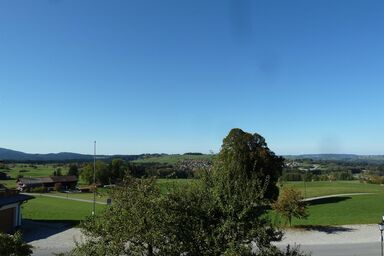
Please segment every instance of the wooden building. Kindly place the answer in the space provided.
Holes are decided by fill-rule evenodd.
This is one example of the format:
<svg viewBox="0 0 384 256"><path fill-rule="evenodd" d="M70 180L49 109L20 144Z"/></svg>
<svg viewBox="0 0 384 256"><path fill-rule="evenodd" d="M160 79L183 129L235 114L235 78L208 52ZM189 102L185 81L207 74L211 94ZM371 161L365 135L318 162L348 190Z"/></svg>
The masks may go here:
<svg viewBox="0 0 384 256"><path fill-rule="evenodd" d="M12 233L17 227L21 226L22 215L21 214L21 204L35 197L18 193L20 192L16 190L11 190L6 188L0 183L0 232L7 233Z"/></svg>
<svg viewBox="0 0 384 256"><path fill-rule="evenodd" d="M17 182L19 191L25 191L29 189L29 188L44 187L48 189L53 189L55 186L55 184L60 184L60 186L64 189L73 189L77 186L78 178L75 176L52 176L48 177L39 177L23 178L19 178Z"/></svg>

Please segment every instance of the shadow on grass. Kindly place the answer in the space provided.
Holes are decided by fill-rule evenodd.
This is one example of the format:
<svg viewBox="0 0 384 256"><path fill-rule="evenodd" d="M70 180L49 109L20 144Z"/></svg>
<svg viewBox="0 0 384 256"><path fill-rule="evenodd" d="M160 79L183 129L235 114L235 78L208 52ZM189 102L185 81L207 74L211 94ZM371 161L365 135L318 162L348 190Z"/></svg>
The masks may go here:
<svg viewBox="0 0 384 256"><path fill-rule="evenodd" d="M329 234L334 234L344 232L351 232L355 230L356 229L351 228L336 226L329 226L311 225L295 225L295 228L299 229L303 229L307 231L316 231L323 232Z"/></svg>
<svg viewBox="0 0 384 256"><path fill-rule="evenodd" d="M37 220L23 219L21 228L20 229L23 235L23 240L26 242L31 242L37 240L44 239L57 234L65 231L77 225L81 222L72 220Z"/></svg>
<svg viewBox="0 0 384 256"><path fill-rule="evenodd" d="M351 199L351 197L345 196L336 196L334 197L329 197L317 199L312 199L314 200L307 201L308 205L312 206L313 205L319 205L326 204L337 203Z"/></svg>

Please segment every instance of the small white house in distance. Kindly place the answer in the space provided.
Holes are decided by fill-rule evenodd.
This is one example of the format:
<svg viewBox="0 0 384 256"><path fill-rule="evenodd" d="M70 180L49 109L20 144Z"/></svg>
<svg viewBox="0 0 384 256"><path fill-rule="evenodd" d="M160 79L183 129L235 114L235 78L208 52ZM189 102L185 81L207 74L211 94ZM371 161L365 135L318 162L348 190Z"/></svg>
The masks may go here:
<svg viewBox="0 0 384 256"><path fill-rule="evenodd" d="M21 194L16 190L11 190L6 188L0 183L0 233L13 233L17 227L21 226L21 204L26 201L35 198L28 195Z"/></svg>

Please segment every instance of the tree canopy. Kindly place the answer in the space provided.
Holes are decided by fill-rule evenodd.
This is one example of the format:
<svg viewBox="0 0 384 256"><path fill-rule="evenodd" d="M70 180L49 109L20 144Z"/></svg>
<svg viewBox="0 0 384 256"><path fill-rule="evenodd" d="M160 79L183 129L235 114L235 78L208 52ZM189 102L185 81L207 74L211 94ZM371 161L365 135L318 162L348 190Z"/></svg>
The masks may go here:
<svg viewBox="0 0 384 256"><path fill-rule="evenodd" d="M239 182L257 181L267 188L265 188L264 198L271 200L277 199L279 191L277 186L277 182L282 173L284 163L284 159L275 155L268 147L264 138L260 135L256 133L253 134L242 131L241 129L235 128L230 131L226 138L224 138L220 153L214 167L215 176L223 180L226 180L231 188L236 190L230 192L235 193L241 193L243 187Z"/></svg>
<svg viewBox="0 0 384 256"><path fill-rule="evenodd" d="M282 233L273 226L266 213L270 206L271 200L277 198L278 192L276 184L278 177L281 173L283 159L269 150L263 137L257 134L246 133L239 129L233 129L224 140L220 153L211 170L202 171L200 180L183 187L170 187L166 193L161 191L153 179L139 179L127 176L122 186L116 187L111 194L113 201L112 205L99 215L91 217L81 225L88 237L87 242L78 246L74 252L77 255L185 255L201 256L270 255L301 255L297 249L281 251L270 243L281 239Z"/></svg>

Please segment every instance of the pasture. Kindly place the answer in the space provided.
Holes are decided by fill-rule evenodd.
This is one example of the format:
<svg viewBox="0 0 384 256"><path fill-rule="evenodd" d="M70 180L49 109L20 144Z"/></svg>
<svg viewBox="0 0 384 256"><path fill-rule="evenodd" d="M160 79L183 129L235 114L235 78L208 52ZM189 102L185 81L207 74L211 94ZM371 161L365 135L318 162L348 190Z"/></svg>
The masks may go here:
<svg viewBox="0 0 384 256"><path fill-rule="evenodd" d="M286 182L281 185L281 187L291 187L296 189L300 191L305 198L322 196L338 194L357 193L384 193L384 187L376 184L361 183L358 181L331 181L333 182L325 181L317 181L315 182Z"/></svg>
<svg viewBox="0 0 384 256"><path fill-rule="evenodd" d="M292 223L292 227L299 227L332 226L352 224L374 224L380 222L384 211L384 204L380 203L384 201L384 193L379 194L364 195L342 196L312 200L309 204L309 218L300 220L293 218ZM283 226L287 225L275 212L271 212L270 216L275 223L279 223Z"/></svg>
<svg viewBox="0 0 384 256"><path fill-rule="evenodd" d="M26 177L43 177L52 175L54 170L60 169L63 175L67 173L68 169L67 165L59 164L33 164L19 163L14 164L8 164L9 169L6 170L0 169L12 178L8 180L1 180L0 182L9 188L16 188L16 183L17 177L21 176Z"/></svg>
<svg viewBox="0 0 384 256"><path fill-rule="evenodd" d="M91 215L93 205L92 203L69 200L56 198L51 198L37 195L35 199L30 200L22 205L22 213L24 219L38 220L59 221L79 221L84 220L87 216ZM107 206L102 205L96 204L96 213L101 211Z"/></svg>
<svg viewBox="0 0 384 256"><path fill-rule="evenodd" d="M360 224L377 223L384 212L384 205L380 204L384 201L384 187L379 185L362 183L355 181L319 181L315 182L283 182L280 187L292 187L302 192L302 195L306 198L338 194L361 193L373 193L368 195L360 195L342 196L320 199L312 201L309 206L309 211L310 215L308 219L302 220L293 219L292 224L297 227L309 225L329 225ZM24 218L39 220L65 220L78 221L83 219L90 214L92 204L90 203L38 196L37 198L29 201L23 207L23 212ZM16 185L16 178L19 174L25 177L38 177L51 175L54 170L60 167L63 174L67 172L67 167L64 165L48 164L41 165L23 164L11 164L9 170L6 170L7 174L11 176L11 180L3 180L0 182L13 189ZM200 182L196 179L158 179L156 182L163 193L175 186L182 186L191 184L193 182ZM167 163L172 162L177 162L188 157L195 159L206 159L208 155L198 156L193 155L189 156L176 155L164 157L142 159L141 162L163 161ZM55 192L49 194L73 198L93 200L93 193L76 193L70 194ZM108 189L99 189L97 194L96 201L105 202L108 197ZM275 213L270 213L275 222L283 223ZM97 205L97 210L102 210L105 206L101 205Z"/></svg>
<svg viewBox="0 0 384 256"><path fill-rule="evenodd" d="M292 225L297 227L304 226L314 226L319 225L323 226L330 225L363 224L371 224L381 222L381 217L384 213L384 204L380 204L384 201L384 187L379 185L362 183L355 181L325 181L321 182L307 182L305 185L304 182L288 182L282 186L292 187L302 192L303 196L306 190L306 198L313 197L324 196L338 194L361 193L373 193L365 195L349 195L318 199L310 201L308 206L309 212L309 217L304 220L293 219ZM271 216L277 222L284 223L274 212Z"/></svg>

